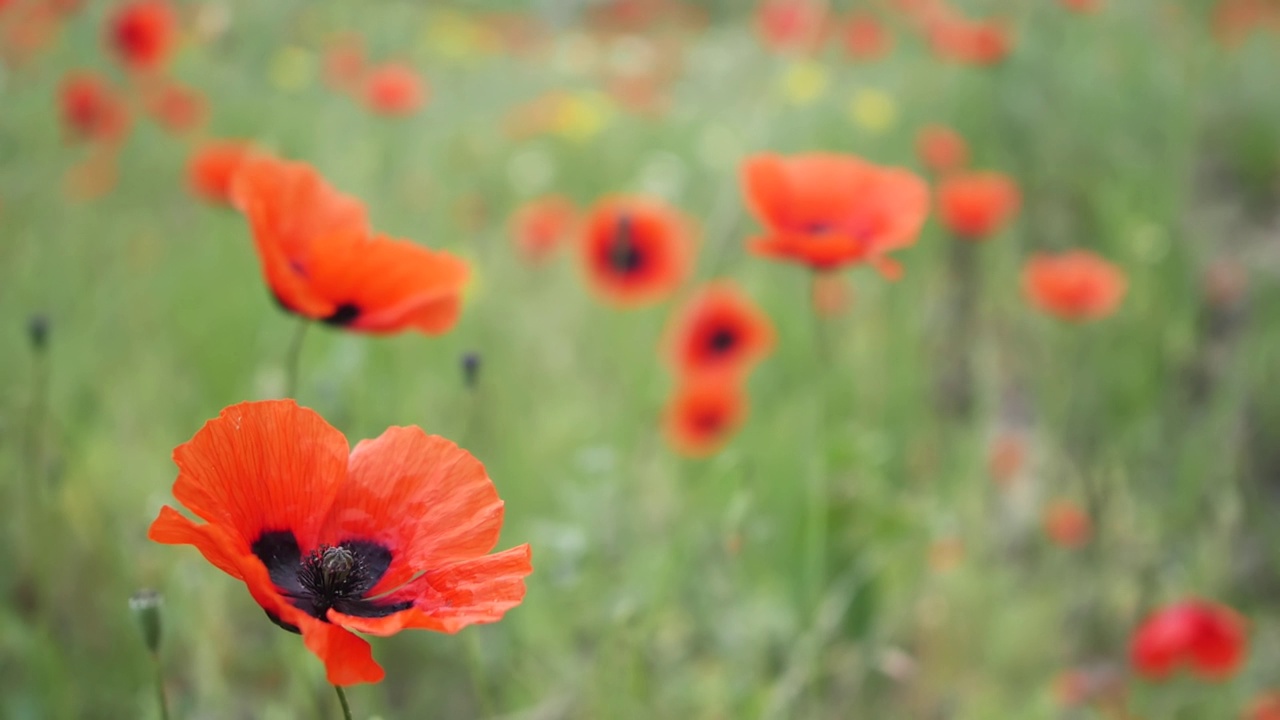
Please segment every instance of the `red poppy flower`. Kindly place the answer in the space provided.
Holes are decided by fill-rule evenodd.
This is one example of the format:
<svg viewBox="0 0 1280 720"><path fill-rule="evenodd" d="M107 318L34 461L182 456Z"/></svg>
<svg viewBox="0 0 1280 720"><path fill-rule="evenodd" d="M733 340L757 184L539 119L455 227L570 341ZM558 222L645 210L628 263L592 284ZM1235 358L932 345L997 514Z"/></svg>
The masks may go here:
<svg viewBox="0 0 1280 720"><path fill-rule="evenodd" d="M822 5L812 0L764 0L756 7L755 24L757 33L767 48L781 51L817 48L825 38L826 12Z"/></svg>
<svg viewBox="0 0 1280 720"><path fill-rule="evenodd" d="M774 329L768 317L731 281L719 281L706 285L678 312L668 332L666 344L673 365L685 377L719 373L742 374L771 351L775 341Z"/></svg>
<svg viewBox="0 0 1280 720"><path fill-rule="evenodd" d="M119 7L109 20L108 37L110 47L126 66L134 70L153 70L162 66L168 59L175 45L177 30L177 15L166 0L137 0Z"/></svg>
<svg viewBox="0 0 1280 720"><path fill-rule="evenodd" d="M530 261L539 262L545 260L572 234L577 222L578 211L572 201L561 195L550 195L532 201L519 208L513 215L510 222L512 235L522 255Z"/></svg>
<svg viewBox="0 0 1280 720"><path fill-rule="evenodd" d="M365 56L362 36L352 33L347 33L334 38L325 51L323 75L326 83L335 90L354 93L360 86L365 76Z"/></svg>
<svg viewBox="0 0 1280 720"><path fill-rule="evenodd" d="M73 138L112 143L122 141L130 126L128 111L124 103L106 81L96 74L85 72L72 72L64 78L60 87L59 99L64 127Z"/></svg>
<svg viewBox="0 0 1280 720"><path fill-rule="evenodd" d="M387 63L370 70L364 81L363 95L366 106L372 111L378 114L392 116L405 116L414 114L422 107L426 100L427 92L423 82L417 71L407 65L399 63Z"/></svg>
<svg viewBox="0 0 1280 720"><path fill-rule="evenodd" d="M1010 32L1004 24L998 21L975 21L952 17L933 22L929 32L930 43L935 53L942 58L966 64L989 65L998 62L1007 56L1012 46Z"/></svg>
<svg viewBox="0 0 1280 720"><path fill-rule="evenodd" d="M190 156L187 165L188 186L196 196L216 204L230 204L232 183L236 173L247 159L255 153L255 147L249 142L236 140L213 140L200 145Z"/></svg>
<svg viewBox="0 0 1280 720"><path fill-rule="evenodd" d="M841 32L844 47L849 56L856 59L865 60L877 59L887 55L892 45L892 37L877 17L867 13L855 12L844 23Z"/></svg>
<svg viewBox="0 0 1280 720"><path fill-rule="evenodd" d="M954 175L943 181L939 189L939 209L942 222L953 235L968 240L983 240L1000 231L1012 218L1019 208L1021 197L1016 184L1004 174L993 172L974 172Z"/></svg>
<svg viewBox="0 0 1280 720"><path fill-rule="evenodd" d="M145 106L149 115L164 128L172 132L179 133L195 129L203 125L208 117L208 103L199 91L171 81L163 81L146 92Z"/></svg>
<svg viewBox="0 0 1280 720"><path fill-rule="evenodd" d="M1098 12L1102 7L1102 0L1060 0L1061 4L1068 9L1076 12L1085 13L1091 13Z"/></svg>
<svg viewBox="0 0 1280 720"><path fill-rule="evenodd" d="M667 408L664 421L665 435L671 446L680 454L696 458L707 457L721 450L747 417L747 402L740 383L735 377L703 377L683 385L674 396Z"/></svg>
<svg viewBox="0 0 1280 720"><path fill-rule="evenodd" d="M1244 716L1244 720L1280 720L1280 692L1270 691L1258 695L1249 706Z"/></svg>
<svg viewBox="0 0 1280 720"><path fill-rule="evenodd" d="M468 276L468 266L458 258L405 241L371 235L361 203L330 188L315 170L304 164L284 161L268 156L255 156L246 160L232 183L232 203L249 218L265 279L280 304L291 312L354 330L372 333L392 333L411 329L430 334L444 333L455 324L461 309L461 294Z"/></svg>
<svg viewBox="0 0 1280 720"><path fill-rule="evenodd" d="M1220 0L1213 12L1213 27L1215 35L1222 43L1233 46L1241 43L1257 30L1269 30L1273 32L1280 32L1280 4L1272 0Z"/></svg>
<svg viewBox="0 0 1280 720"><path fill-rule="evenodd" d="M923 179L904 169L879 167L854 156L817 153L788 157L767 154L750 157L743 168L744 189L753 212L769 233L752 241L751 251L759 255L804 263L816 269L831 269L847 263L868 262L892 278L900 273L897 264L887 257L888 253L914 244L929 211L928 188Z"/></svg>
<svg viewBox="0 0 1280 720"><path fill-rule="evenodd" d="M598 201L585 218L580 253L588 283L605 301L620 307L637 307L658 302L673 292L686 277L691 268L692 245L688 221L679 213L660 201L634 196L611 196Z"/></svg>
<svg viewBox="0 0 1280 720"><path fill-rule="evenodd" d="M961 135L952 129L942 125L933 124L923 127L917 137L916 148L922 163L930 170L939 175L944 175L962 168L967 164L969 152L967 144Z"/></svg>
<svg viewBox="0 0 1280 720"><path fill-rule="evenodd" d="M1081 321L1101 319L1111 314L1117 309L1127 290L1127 281L1122 270L1088 250L1074 250L1055 255L1037 253L1026 263L1022 277L1024 291L1032 303L1044 311L1066 320Z"/></svg>
<svg viewBox="0 0 1280 720"><path fill-rule="evenodd" d="M504 506L480 462L452 442L414 427L392 427L376 439L362 441L349 451L346 438L314 412L287 400L242 403L228 408L173 452L180 473L173 487L174 498L206 523L197 524L166 505L151 526L147 537L159 543L193 545L215 566L245 583L252 596L278 626L301 634L307 647L325 662L328 680L337 686L380 681L384 670L373 660L369 644L352 632L384 636L412 628L452 633L472 624L496 622L525 596L524 577L531 572L529 545L487 555L499 539Z"/></svg>
<svg viewBox="0 0 1280 720"><path fill-rule="evenodd" d="M1236 612L1225 606L1200 600L1189 600L1162 608L1147 618L1134 634L1131 649L1131 663L1139 675L1152 680L1164 680L1182 666L1188 666L1193 673L1210 680L1222 680L1236 673L1244 662L1248 644L1244 621Z"/></svg>
<svg viewBox="0 0 1280 720"><path fill-rule="evenodd" d="M1074 502L1067 500L1058 500L1051 503L1046 509L1043 516L1044 530L1049 539L1061 547L1072 549L1079 548L1088 542L1092 534L1092 522L1087 513Z"/></svg>

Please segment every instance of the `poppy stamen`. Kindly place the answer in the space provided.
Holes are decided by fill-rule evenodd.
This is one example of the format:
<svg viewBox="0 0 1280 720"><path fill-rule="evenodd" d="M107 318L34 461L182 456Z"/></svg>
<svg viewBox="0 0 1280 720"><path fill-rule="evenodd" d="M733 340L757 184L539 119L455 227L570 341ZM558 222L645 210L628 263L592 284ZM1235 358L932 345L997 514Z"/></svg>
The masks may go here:
<svg viewBox="0 0 1280 720"><path fill-rule="evenodd" d="M737 333L728 328L719 328L709 338L708 344L713 353L722 354L732 350L737 344L738 340Z"/></svg>
<svg viewBox="0 0 1280 720"><path fill-rule="evenodd" d="M322 322L332 325L344 326L352 323L360 316L361 312L360 308L356 305L351 303L343 303L336 308L332 314L322 319Z"/></svg>
<svg viewBox="0 0 1280 720"><path fill-rule="evenodd" d="M644 263L642 254L636 245L633 222L629 216L624 214L618 217L615 231L607 248L608 262L615 269L623 273L632 273L638 271Z"/></svg>

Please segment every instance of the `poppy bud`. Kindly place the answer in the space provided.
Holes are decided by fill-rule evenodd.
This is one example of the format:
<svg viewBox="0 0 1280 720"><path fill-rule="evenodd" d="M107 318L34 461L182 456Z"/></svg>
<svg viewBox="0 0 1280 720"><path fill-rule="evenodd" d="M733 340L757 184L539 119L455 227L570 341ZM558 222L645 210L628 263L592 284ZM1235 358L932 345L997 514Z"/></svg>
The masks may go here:
<svg viewBox="0 0 1280 720"><path fill-rule="evenodd" d="M43 351L47 345L49 329L49 321L46 315L40 314L34 314L28 320L27 329L31 344L34 350L39 351Z"/></svg>
<svg viewBox="0 0 1280 720"><path fill-rule="evenodd" d="M134 594L129 600L129 606L137 618L140 626L144 642L149 652L155 655L158 651L161 634L161 607L163 603L162 595L157 591L149 589L143 589Z"/></svg>
<svg viewBox="0 0 1280 720"><path fill-rule="evenodd" d="M474 352L468 352L463 355L462 360L462 364L464 383L468 388L472 388L476 385L481 364L481 358L479 354Z"/></svg>

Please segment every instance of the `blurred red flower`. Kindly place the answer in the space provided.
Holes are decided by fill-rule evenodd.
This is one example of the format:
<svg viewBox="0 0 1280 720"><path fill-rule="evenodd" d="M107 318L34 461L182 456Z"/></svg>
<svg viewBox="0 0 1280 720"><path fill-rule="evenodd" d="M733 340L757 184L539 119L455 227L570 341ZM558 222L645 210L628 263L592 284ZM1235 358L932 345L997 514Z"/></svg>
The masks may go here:
<svg viewBox="0 0 1280 720"><path fill-rule="evenodd" d="M578 221L578 210L572 201L563 195L549 195L527 202L515 211L510 220L510 231L518 249L524 258L533 262L543 262L566 241L572 236Z"/></svg>
<svg viewBox="0 0 1280 720"><path fill-rule="evenodd" d="M406 64L392 62L378 66L369 71L364 80L363 89L363 98L366 105L370 110L378 114L392 116L405 116L414 114L425 104L427 97L427 89L418 72Z"/></svg>
<svg viewBox="0 0 1280 720"><path fill-rule="evenodd" d="M362 37L355 33L344 33L332 39L325 50L323 64L323 76L326 83L335 90L354 94L360 88L366 72L366 63Z"/></svg>
<svg viewBox="0 0 1280 720"><path fill-rule="evenodd" d="M1199 600L1190 600L1160 608L1149 616L1134 633L1131 648L1131 663L1138 674L1150 680L1163 680L1185 665L1196 675L1209 680L1223 680L1235 674L1244 662L1248 644L1244 620L1233 610L1223 605Z"/></svg>
<svg viewBox="0 0 1280 720"><path fill-rule="evenodd" d="M953 235L971 241L984 240L997 233L1010 221L1020 206L1021 198L1016 183L1006 175L994 172L970 172L950 176L942 182L938 190L939 212L943 223Z"/></svg>
<svg viewBox="0 0 1280 720"><path fill-rule="evenodd" d="M755 27L758 35L766 47L777 51L808 50L820 46L825 39L827 18L824 6L814 0L763 0L757 7L755 17Z"/></svg>
<svg viewBox="0 0 1280 720"><path fill-rule="evenodd" d="M935 20L929 29L929 41L935 53L941 58L967 64L990 65L1001 61L1010 52L1012 45L1010 31L1002 22L993 20L974 21L956 17Z"/></svg>
<svg viewBox="0 0 1280 720"><path fill-rule="evenodd" d="M528 544L489 555L498 540L503 520L503 504L480 462L452 442L414 427L394 427L350 450L346 438L313 411L286 400L241 403L225 409L172 454L180 472L173 488L174 499L206 523L200 525L165 505L147 534L156 543L193 545L210 563L242 582L275 625L302 635L304 644L325 663L328 681L338 686L380 681L385 674L357 632L386 637L408 628L453 633L469 625L495 622L524 599L526 577L532 570Z"/></svg>
<svg viewBox="0 0 1280 720"><path fill-rule="evenodd" d="M668 330L665 345L671 362L681 376L686 377L728 373L736 376L744 373L771 351L775 342L775 333L770 319L732 281L717 281L705 285L677 312Z"/></svg>
<svg viewBox="0 0 1280 720"><path fill-rule="evenodd" d="M1280 34L1280 3L1273 0L1220 0L1214 9L1212 22L1215 35L1222 43L1232 46L1240 44L1256 31L1268 31Z"/></svg>
<svg viewBox="0 0 1280 720"><path fill-rule="evenodd" d="M1092 521L1086 512L1074 501L1062 499L1051 502L1046 508L1043 515L1044 530L1049 539L1059 546L1070 549L1078 548L1088 543L1092 535Z"/></svg>
<svg viewBox="0 0 1280 720"><path fill-rule="evenodd" d="M745 420L747 412L747 401L739 380L732 377L716 376L687 381L678 389L668 405L664 420L664 431L668 442L677 452L688 457L701 458L710 456L722 449Z"/></svg>
<svg viewBox="0 0 1280 720"><path fill-rule="evenodd" d="M128 68L141 71L158 69L167 62L176 44L177 28L177 15L166 0L136 0L118 7L109 19L108 30L108 42L111 49Z"/></svg>
<svg viewBox="0 0 1280 720"><path fill-rule="evenodd" d="M1022 274L1023 289L1030 301L1044 311L1066 320L1083 321L1100 319L1110 315L1117 309L1127 290L1127 280L1121 269L1088 250L1074 250L1054 255L1037 253L1028 260Z"/></svg>
<svg viewBox="0 0 1280 720"><path fill-rule="evenodd" d="M931 124L922 128L916 138L916 149L922 163L935 174L944 175L961 169L967 164L969 153L967 144L962 136L954 130L943 125Z"/></svg>
<svg viewBox="0 0 1280 720"><path fill-rule="evenodd" d="M1243 717L1243 720L1280 720L1280 691L1270 691L1257 695L1249 706Z"/></svg>
<svg viewBox="0 0 1280 720"><path fill-rule="evenodd" d="M888 257L889 252L913 245L930 209L926 182L906 169L878 167L855 156L819 153L785 157L766 153L748 158L741 173L748 202L756 218L766 226L766 236L752 240L750 250L757 255L803 263L815 269L832 269L848 263L868 262L890 278L900 275L899 265Z"/></svg>
<svg viewBox="0 0 1280 720"><path fill-rule="evenodd" d="M1023 433L1014 431L1005 430L996 435L992 440L988 450L987 461L988 471L995 483L1001 487L1008 487L1021 471L1026 463L1028 452L1027 441Z"/></svg>
<svg viewBox="0 0 1280 720"><path fill-rule="evenodd" d="M691 268L692 243L689 222L678 212L660 201L638 196L611 196L598 201L585 218L580 247L581 259L588 283L603 300L618 307L636 307L655 303L670 295L687 276Z"/></svg>
<svg viewBox="0 0 1280 720"><path fill-rule="evenodd" d="M101 76L87 71L74 71L65 76L60 86L59 99L63 126L72 139L116 143L123 140L130 127L129 113L125 103Z"/></svg>
<svg viewBox="0 0 1280 720"><path fill-rule="evenodd" d="M246 159L232 181L232 203L249 219L265 280L280 304L290 312L353 330L381 334L413 330L428 334L442 334L453 327L461 311L461 294L470 273L465 262L447 253L434 251L408 241L371 234L361 203L330 188L316 171L306 164L290 162L259 154Z"/></svg>
<svg viewBox="0 0 1280 720"><path fill-rule="evenodd" d="M1101 10L1103 5L1103 0L1060 0L1061 4L1068 9L1076 12L1085 13L1093 13Z"/></svg>
<svg viewBox="0 0 1280 720"><path fill-rule="evenodd" d="M164 80L148 88L145 94L145 107L149 115L166 130L177 133L187 132L203 126L208 118L209 112L208 103L201 92L169 80Z"/></svg>
<svg viewBox="0 0 1280 720"><path fill-rule="evenodd" d="M188 186L196 196L216 204L230 204L232 183L236 173L247 159L256 152L254 146L247 141L235 140L215 140L202 143L189 156L187 167Z"/></svg>
<svg viewBox="0 0 1280 720"><path fill-rule="evenodd" d="M892 48L892 37L885 28L882 22L874 15L864 12L854 12L843 23L840 34L845 50L850 57L862 60L876 59L885 56Z"/></svg>

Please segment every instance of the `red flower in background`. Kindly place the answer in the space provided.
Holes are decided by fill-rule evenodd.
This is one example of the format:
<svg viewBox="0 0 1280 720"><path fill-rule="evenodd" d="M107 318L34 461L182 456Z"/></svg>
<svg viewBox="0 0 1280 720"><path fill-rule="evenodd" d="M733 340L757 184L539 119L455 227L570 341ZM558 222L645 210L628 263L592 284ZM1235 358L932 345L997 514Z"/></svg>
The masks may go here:
<svg viewBox="0 0 1280 720"><path fill-rule="evenodd" d="M309 166L260 155L246 159L231 185L233 204L249 219L266 281L280 304L290 312L353 330L382 334L413 330L433 335L447 332L456 322L461 310L461 294L468 277L468 266L456 257L405 241L371 234L361 203L330 188L319 174Z"/></svg>
<svg viewBox="0 0 1280 720"><path fill-rule="evenodd" d="M614 196L598 201L585 218L580 252L588 282L602 299L618 307L638 307L659 301L672 293L687 276L691 268L692 243L687 220L677 211L658 201L642 197Z"/></svg>
<svg viewBox="0 0 1280 720"><path fill-rule="evenodd" d="M766 236L752 240L751 251L759 255L803 263L815 269L829 269L852 263L867 262L892 278L901 273L896 263L887 257L888 253L914 244L929 210L928 189L923 180L905 169L879 167L854 156L818 153L784 157L766 153L749 158L742 171L747 201L758 220L767 228Z"/></svg>
<svg viewBox="0 0 1280 720"><path fill-rule="evenodd" d="M94 73L80 71L69 73L62 81L59 92L59 100L63 125L72 139L116 143L123 140L130 127L130 120L126 105L104 79Z"/></svg>
<svg viewBox="0 0 1280 720"><path fill-rule="evenodd" d="M145 94L145 107L149 115L166 130L177 133L185 132L196 129L204 125L209 115L208 103L202 93L195 89L186 87L172 81L164 80L147 90Z"/></svg>
<svg viewBox="0 0 1280 720"><path fill-rule="evenodd" d="M1127 290L1127 281L1122 270L1088 250L1074 250L1055 255L1039 253L1031 257L1024 268L1022 279L1024 291L1033 304L1046 312L1066 320L1081 321L1101 319L1111 314L1117 309Z"/></svg>
<svg viewBox="0 0 1280 720"><path fill-rule="evenodd" d="M994 172L973 172L951 176L942 182L938 192L939 210L942 222L952 234L967 240L983 240L1000 231L1012 218L1020 206L1021 196L1016 184L1008 176Z"/></svg>
<svg viewBox="0 0 1280 720"><path fill-rule="evenodd" d="M937 124L930 124L921 129L916 140L917 153L925 167L939 175L945 175L963 168L968 162L969 150L963 137L953 129Z"/></svg>
<svg viewBox="0 0 1280 720"><path fill-rule="evenodd" d="M188 184L193 193L204 200L219 204L230 204L232 183L236 174L247 159L253 155L256 151L253 145L246 141L234 140L215 140L203 143L192 152L188 160L187 169Z"/></svg>
<svg viewBox="0 0 1280 720"><path fill-rule="evenodd" d="M1068 9L1076 12L1085 13L1093 13L1102 10L1103 0L1060 0L1061 4Z"/></svg>
<svg viewBox="0 0 1280 720"><path fill-rule="evenodd" d="M1163 680L1184 666L1200 677L1210 680L1223 680L1235 674L1244 662L1248 645L1244 620L1234 610L1222 605L1199 600L1190 600L1161 608L1148 617L1134 634L1131 647L1131 663L1139 675L1152 680Z"/></svg>
<svg viewBox="0 0 1280 720"><path fill-rule="evenodd" d="M1088 543L1092 535L1092 521L1086 512L1075 502L1068 500L1056 500L1048 505L1044 512L1043 518L1044 530L1049 539L1059 546L1070 549L1078 548Z"/></svg>
<svg viewBox="0 0 1280 720"><path fill-rule="evenodd" d="M741 375L771 351L775 342L775 332L769 319L732 281L711 282L699 291L677 314L668 331L666 345L673 364L684 377L695 377L711 373Z"/></svg>
<svg viewBox="0 0 1280 720"><path fill-rule="evenodd" d="M1272 0L1220 0L1213 12L1213 25L1214 33L1222 43L1233 46L1243 43L1253 32L1267 30L1280 33L1280 4Z"/></svg>
<svg viewBox="0 0 1280 720"><path fill-rule="evenodd" d="M888 53L892 45L892 37L878 18L874 15L863 12L855 12L845 20L841 29L841 38L847 54L855 59L868 60L880 58Z"/></svg>
<svg viewBox="0 0 1280 720"><path fill-rule="evenodd" d="M747 402L739 381L735 377L700 378L684 385L676 393L667 408L664 420L664 429L667 440L678 453L689 457L700 458L712 455L721 450L745 420L747 412Z"/></svg>
<svg viewBox="0 0 1280 720"><path fill-rule="evenodd" d="M755 27L758 35L767 48L781 51L813 49L820 45L825 38L826 10L821 4L812 0L763 0L757 7L755 18Z"/></svg>
<svg viewBox="0 0 1280 720"><path fill-rule="evenodd" d="M301 634L305 645L325 663L328 680L337 686L380 681L385 673L372 657L369 644L353 632L384 636L412 628L452 633L472 624L495 622L524 599L524 578L532 571L528 544L492 555L503 521L503 504L480 462L455 444L414 427L394 427L348 451L347 439L315 413L288 400L243 403L228 408L173 452L180 473L173 487L174 498L206 523L198 524L165 505L147 535L157 543L194 545L211 564L245 583L252 597L278 626Z"/></svg>
<svg viewBox="0 0 1280 720"><path fill-rule="evenodd" d="M426 102L427 92L423 81L417 71L404 63L385 63L370 70L363 83L363 99L368 108L378 114L390 116L405 116L415 114Z"/></svg>
<svg viewBox="0 0 1280 720"><path fill-rule="evenodd" d="M1270 691L1258 695L1249 706L1244 716L1244 720L1280 720L1280 691Z"/></svg>
<svg viewBox="0 0 1280 720"><path fill-rule="evenodd" d="M974 21L956 17L935 20L929 29L929 41L935 53L942 58L966 64L990 65L1000 61L1010 53L1012 45L1010 32L1003 23L994 20Z"/></svg>
<svg viewBox="0 0 1280 720"><path fill-rule="evenodd" d="M534 262L544 261L571 236L578 222L578 210L572 201L561 195L549 195L529 202L520 207L513 215L510 222L511 233L521 254L527 259Z"/></svg>
<svg viewBox="0 0 1280 720"><path fill-rule="evenodd" d="M354 33L345 33L334 38L326 48L323 63L323 76L329 87L342 92L355 93L360 87L366 73L366 62L362 36Z"/></svg>
<svg viewBox="0 0 1280 720"><path fill-rule="evenodd" d="M177 15L166 0L137 0L119 7L109 19L108 32L109 45L120 61L133 70L143 71L158 69L167 62L176 44L177 26Z"/></svg>

